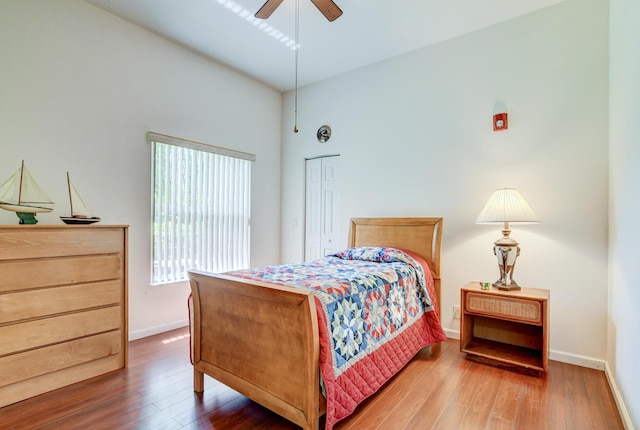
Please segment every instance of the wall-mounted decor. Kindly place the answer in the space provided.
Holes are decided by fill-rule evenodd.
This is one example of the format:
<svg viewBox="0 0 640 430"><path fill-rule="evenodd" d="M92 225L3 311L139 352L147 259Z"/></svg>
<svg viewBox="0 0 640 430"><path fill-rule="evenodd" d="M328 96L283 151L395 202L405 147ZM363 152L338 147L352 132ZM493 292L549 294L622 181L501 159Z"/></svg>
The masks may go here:
<svg viewBox="0 0 640 430"><path fill-rule="evenodd" d="M500 100L495 100L493 108L493 131L499 131L508 129L508 112L506 104Z"/></svg>
<svg viewBox="0 0 640 430"><path fill-rule="evenodd" d="M327 125L323 125L318 129L317 134L317 138L319 142L324 143L328 141L331 135L331 128Z"/></svg>
<svg viewBox="0 0 640 430"><path fill-rule="evenodd" d="M500 113L496 114L493 115L493 130L496 131L504 130L508 129L508 115L505 111L504 113Z"/></svg>

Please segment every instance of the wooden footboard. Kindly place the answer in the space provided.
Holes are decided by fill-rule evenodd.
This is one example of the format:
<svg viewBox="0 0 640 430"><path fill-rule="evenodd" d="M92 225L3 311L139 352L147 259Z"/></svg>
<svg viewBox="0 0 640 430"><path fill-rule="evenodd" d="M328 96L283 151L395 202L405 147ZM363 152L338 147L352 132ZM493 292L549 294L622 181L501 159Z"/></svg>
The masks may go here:
<svg viewBox="0 0 640 430"><path fill-rule="evenodd" d="M208 375L306 429L317 430L323 404L319 390L319 344L315 300L312 292L264 283L236 279L224 275L196 272L189 273L193 297L193 329L194 389L199 392L203 391L203 373Z"/></svg>
<svg viewBox="0 0 640 430"><path fill-rule="evenodd" d="M318 430L320 416L324 413L326 404L320 393L319 366L319 339L315 297L311 291L220 275L193 271L189 273L193 297L192 332L194 367L194 389L199 392L203 391L203 378L205 373L307 430ZM436 301L440 304L440 262L442 218L356 218L351 221L349 246L392 246L406 249L421 255L430 266L435 281Z"/></svg>

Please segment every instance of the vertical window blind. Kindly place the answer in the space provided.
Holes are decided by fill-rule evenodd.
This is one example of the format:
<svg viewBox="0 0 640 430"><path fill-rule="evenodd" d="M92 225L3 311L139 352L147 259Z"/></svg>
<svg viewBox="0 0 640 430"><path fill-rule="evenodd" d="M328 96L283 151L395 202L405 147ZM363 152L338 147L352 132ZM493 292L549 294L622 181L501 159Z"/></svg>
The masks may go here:
<svg viewBox="0 0 640 430"><path fill-rule="evenodd" d="M199 143L154 133L148 133L148 140L152 146L153 179L152 250L152 284L165 284L187 280L187 271L193 269L217 273L249 267L250 248L251 170L255 155Z"/></svg>

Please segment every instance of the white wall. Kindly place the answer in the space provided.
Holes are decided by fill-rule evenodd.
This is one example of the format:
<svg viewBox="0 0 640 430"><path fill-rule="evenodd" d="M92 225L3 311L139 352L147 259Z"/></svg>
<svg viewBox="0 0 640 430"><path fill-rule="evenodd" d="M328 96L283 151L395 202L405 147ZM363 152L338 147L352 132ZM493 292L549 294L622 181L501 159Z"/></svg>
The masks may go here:
<svg viewBox="0 0 640 430"><path fill-rule="evenodd" d="M56 202L55 212L38 216L41 224L59 224L66 207L66 170L70 173L90 208L108 224L130 224L129 273L130 332L136 337L186 324L188 284L151 287L149 278L150 242L150 147L145 140L146 131L153 131L257 154L253 170L253 214L252 235L252 264L270 264L279 262L281 96L278 92L173 44L80 0L0 0L0 183L16 169L23 158L36 179ZM14 213L0 211L0 224L15 224L18 220Z"/></svg>
<svg viewBox="0 0 640 430"><path fill-rule="evenodd" d="M459 287L471 280L495 281L499 274L491 243L501 236L499 227L474 225L475 219L494 189L507 186L519 188L542 222L538 225L512 226L512 237L520 242L522 250L514 278L523 286L546 288L551 291L551 358L602 368L606 354L607 316L608 89L608 4L606 0L573 0L440 44L404 55L299 90L298 134L293 134L293 93L286 94L283 113L282 258L286 261L302 260L304 205L304 157L341 153L343 170L342 221L345 245L349 217L444 216L443 259L443 324L452 335L459 330L459 321L452 318L452 306L459 303ZM509 113L509 130L493 133L491 120L495 104L504 103ZM331 125L333 133L328 143L319 144L314 133L322 124Z"/></svg>
<svg viewBox="0 0 640 430"><path fill-rule="evenodd" d="M640 293L640 267L638 263L638 245L640 241L640 197L638 193L640 182L640 91L640 46L637 42L640 38L640 3L636 0L611 0L610 5L610 200L610 273L607 369L615 383L615 394L629 410L623 411L625 418L636 428L640 428L640 369L637 363L640 356Z"/></svg>

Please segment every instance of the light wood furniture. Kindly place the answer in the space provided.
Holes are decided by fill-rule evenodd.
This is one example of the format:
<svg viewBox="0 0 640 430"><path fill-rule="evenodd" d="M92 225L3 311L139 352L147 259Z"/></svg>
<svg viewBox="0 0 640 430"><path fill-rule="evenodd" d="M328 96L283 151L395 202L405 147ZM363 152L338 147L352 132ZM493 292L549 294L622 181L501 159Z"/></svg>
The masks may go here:
<svg viewBox="0 0 640 430"><path fill-rule="evenodd" d="M307 430L317 430L319 417L325 412L325 401L320 393L319 366L319 335L314 296L310 291L200 272L191 272L190 276L193 298L192 332L194 368L194 391L203 392L203 378L205 373ZM435 279L437 300L440 304L440 260L442 225L442 218L359 218L351 221L349 246L388 246L408 249L422 256L429 264Z"/></svg>
<svg viewBox="0 0 640 430"><path fill-rule="evenodd" d="M127 244L128 228L124 226L15 225L11 226L0 226L0 407L126 366L127 362Z"/></svg>
<svg viewBox="0 0 640 430"><path fill-rule="evenodd" d="M479 282L470 282L461 289L461 320L460 349L467 354L467 358L540 376L548 368L549 290L525 288L520 290L504 291L496 289L482 290Z"/></svg>

